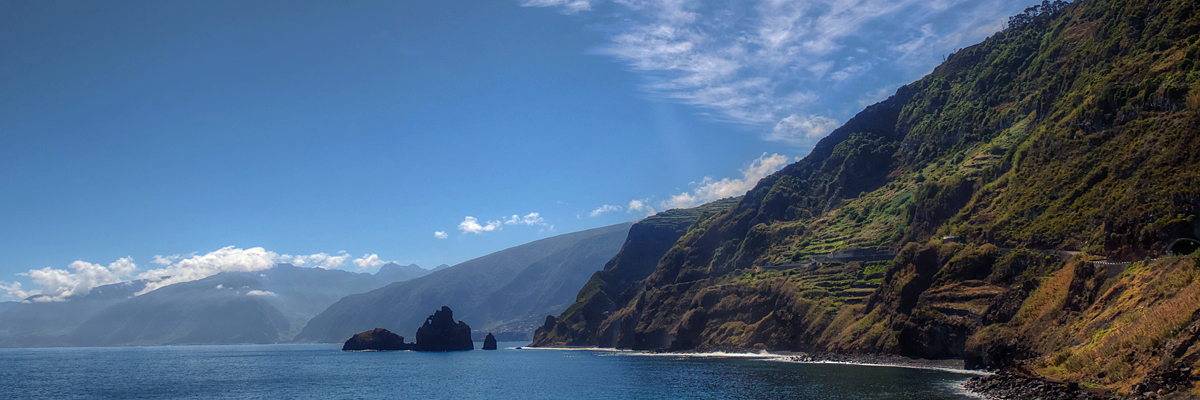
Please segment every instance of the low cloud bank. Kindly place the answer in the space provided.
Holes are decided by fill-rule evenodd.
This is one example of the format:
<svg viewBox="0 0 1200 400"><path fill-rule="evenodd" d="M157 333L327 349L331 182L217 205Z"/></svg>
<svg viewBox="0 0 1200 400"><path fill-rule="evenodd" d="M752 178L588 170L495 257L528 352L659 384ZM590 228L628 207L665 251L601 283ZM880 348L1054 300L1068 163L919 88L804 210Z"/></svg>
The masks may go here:
<svg viewBox="0 0 1200 400"><path fill-rule="evenodd" d="M359 270L370 270L392 262L381 258L378 254L368 254L355 258L343 251L336 254L320 253L304 255L279 254L260 247L244 248L229 246L204 254L196 253L154 256L150 265L156 267L139 271L132 257L123 257L105 266L80 260L70 263L65 270L47 267L17 274L29 278L38 288L26 289L21 282L0 281L0 292L10 299L41 302L62 301L74 296L85 295L96 287L131 280L147 280L146 287L138 295L174 284L198 280L224 272L255 272L269 269L280 263L286 263L301 267L331 269L350 264L357 266ZM269 292L252 292L251 296L274 296Z"/></svg>

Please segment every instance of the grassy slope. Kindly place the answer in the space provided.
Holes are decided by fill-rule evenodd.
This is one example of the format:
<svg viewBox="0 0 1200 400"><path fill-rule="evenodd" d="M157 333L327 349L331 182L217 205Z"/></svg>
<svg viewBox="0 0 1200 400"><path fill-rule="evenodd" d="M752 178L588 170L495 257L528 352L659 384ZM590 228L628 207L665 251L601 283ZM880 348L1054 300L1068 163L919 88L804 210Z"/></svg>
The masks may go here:
<svg viewBox="0 0 1200 400"><path fill-rule="evenodd" d="M619 253L605 265L603 270L597 271L579 291L573 303L557 318L548 318L548 322L538 329L532 343L536 346L611 346L607 339L599 336L599 325L607 315L629 301L638 288L637 284L653 271L659 258L695 223L727 209L737 202L738 198L728 198L692 208L667 210L639 221L630 228L627 238Z"/></svg>
<svg viewBox="0 0 1200 400"><path fill-rule="evenodd" d="M694 227L663 257L638 294L604 322L601 329L616 328L618 347L684 349L729 347L896 353L929 357L966 356L979 363L1035 357L1079 345L1078 337L1091 337L1114 325L1073 325L1059 317L1049 330L1026 312L1062 271L1076 268L1082 261L1065 262L1049 249L1084 251L1113 259L1139 259L1156 254L1174 237L1197 235L1200 200L1200 84L1200 11L1194 1L1084 0L954 54L926 78L900 89L895 96L864 111L818 144L810 156L761 181L737 206ZM807 260L812 255L853 247L891 248L901 252L893 262L829 265L817 270L759 271L754 266ZM1133 371L1101 378L1051 363L1039 366L1037 372L1123 390L1152 372L1151 353L1135 351L1118 362ZM991 352L987 342L1038 327L1061 336L1050 347ZM1100 306L1127 323L1139 313L1120 305L1095 306L1087 285L1070 291L1069 319ZM1147 285L1133 286L1125 305L1158 309L1191 292L1181 290L1156 297ZM1172 315L1155 347L1173 339L1194 318L1185 306L1160 311ZM936 237L961 234L969 244L940 244ZM1189 288L1196 275L1182 272L1170 275ZM1169 267L1186 271L1196 266L1176 260Z"/></svg>

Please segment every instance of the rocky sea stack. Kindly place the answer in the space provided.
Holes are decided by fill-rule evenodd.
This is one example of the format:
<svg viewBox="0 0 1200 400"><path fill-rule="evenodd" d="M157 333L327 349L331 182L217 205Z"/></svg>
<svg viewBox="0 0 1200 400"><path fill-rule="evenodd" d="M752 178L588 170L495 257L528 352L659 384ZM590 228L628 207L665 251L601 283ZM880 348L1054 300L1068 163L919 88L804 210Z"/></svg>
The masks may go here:
<svg viewBox="0 0 1200 400"><path fill-rule="evenodd" d="M492 333L488 333L484 340L484 343L482 347L483 350L497 350L497 341Z"/></svg>
<svg viewBox="0 0 1200 400"><path fill-rule="evenodd" d="M359 333L355 335L345 342L342 351L348 351L377 350L412 350L414 345L405 343L403 337L381 328L377 328L372 330Z"/></svg>
<svg viewBox="0 0 1200 400"><path fill-rule="evenodd" d="M471 334L471 328L465 323L461 321L455 322L453 318L453 311L446 305L432 315L428 317L423 325L416 331L416 344L414 350L421 351L453 351L474 350Z"/></svg>

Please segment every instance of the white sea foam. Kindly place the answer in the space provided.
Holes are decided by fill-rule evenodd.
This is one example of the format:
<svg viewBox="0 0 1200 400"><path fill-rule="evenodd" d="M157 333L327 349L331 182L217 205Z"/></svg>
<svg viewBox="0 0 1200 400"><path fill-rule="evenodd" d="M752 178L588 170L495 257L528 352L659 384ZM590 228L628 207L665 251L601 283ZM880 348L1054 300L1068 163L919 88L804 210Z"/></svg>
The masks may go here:
<svg viewBox="0 0 1200 400"><path fill-rule="evenodd" d="M622 353L637 352L633 350L593 347L529 347L519 346L519 349L524 350L549 350L572 351L594 351L609 352ZM518 349L518 347L512 347L511 349Z"/></svg>
<svg viewBox="0 0 1200 400"><path fill-rule="evenodd" d="M965 387L967 380L966 379L955 382L947 382L947 384L951 386L952 391L956 394L972 398L981 399L988 399L988 397L970 390Z"/></svg>
<svg viewBox="0 0 1200 400"><path fill-rule="evenodd" d="M877 363L859 362L837 361L826 361L822 360L816 361L810 361L796 360L789 357L781 357L770 361L776 361L792 363L811 364L835 364L861 366L878 367L908 368L915 369L933 370L961 374L984 376L988 376L993 374L992 372L959 368L897 363Z"/></svg>
<svg viewBox="0 0 1200 400"><path fill-rule="evenodd" d="M722 351L710 352L650 352L634 350L591 347L523 347L523 349L580 351L595 351L613 353L613 355L628 356L669 357L698 357L721 358L742 358L759 359L767 361L806 364L832 364L875 367L887 367L932 370L966 375L987 376L994 374L992 372L959 368L928 365L897 363L879 363L821 360L812 361L796 359L793 355L780 354L763 351L754 353L742 352L726 352ZM964 388L965 393L971 393Z"/></svg>
<svg viewBox="0 0 1200 400"><path fill-rule="evenodd" d="M769 353L764 351L756 353L730 352L719 351L713 352L661 352L661 353L637 351L633 351L621 355L640 356L648 356L657 357L661 356L670 357L693 357L716 358L746 358L765 359L786 358L787 356Z"/></svg>

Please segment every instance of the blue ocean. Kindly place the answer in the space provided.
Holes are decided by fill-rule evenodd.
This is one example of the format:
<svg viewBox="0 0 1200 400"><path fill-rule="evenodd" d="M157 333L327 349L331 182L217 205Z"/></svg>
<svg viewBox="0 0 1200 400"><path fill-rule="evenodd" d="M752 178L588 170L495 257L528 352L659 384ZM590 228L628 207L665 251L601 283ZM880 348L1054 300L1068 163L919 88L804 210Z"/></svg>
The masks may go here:
<svg viewBox="0 0 1200 400"><path fill-rule="evenodd" d="M372 398L453 399L948 399L971 398L960 386L970 375L941 370L832 364L805 364L750 357L705 357L591 350L512 349L524 343L501 343L501 350L440 353L400 352L342 352L339 345L162 346L158 347L0 349L0 385L3 398L136 399L349 399Z"/></svg>

